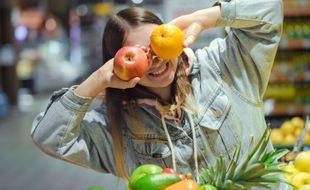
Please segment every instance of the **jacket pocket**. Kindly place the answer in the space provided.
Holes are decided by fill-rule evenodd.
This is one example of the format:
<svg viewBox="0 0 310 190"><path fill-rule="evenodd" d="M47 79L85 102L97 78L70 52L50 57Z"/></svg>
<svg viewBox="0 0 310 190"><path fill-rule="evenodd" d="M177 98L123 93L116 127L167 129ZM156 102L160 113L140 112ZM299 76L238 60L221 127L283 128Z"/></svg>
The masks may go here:
<svg viewBox="0 0 310 190"><path fill-rule="evenodd" d="M206 128L213 130L217 130L220 128L224 121L231 107L231 103L228 97L222 89L219 89L211 99L212 100L210 104L207 107L201 117L199 123L200 126Z"/></svg>
<svg viewBox="0 0 310 190"><path fill-rule="evenodd" d="M224 158L230 159L234 151L238 144L240 144L240 139L242 131L239 118L236 114L233 108L232 103L228 96L223 89L219 88L214 94L209 104L205 109L204 113L198 122L204 139L205 139L204 143L200 143L201 147L205 148L206 151L204 152L212 163L219 156L224 156Z"/></svg>
<svg viewBox="0 0 310 190"><path fill-rule="evenodd" d="M164 142L157 142L151 141L139 140L132 138L131 140L133 149L137 156L143 159L161 159L169 157L171 154L171 152L169 146Z"/></svg>

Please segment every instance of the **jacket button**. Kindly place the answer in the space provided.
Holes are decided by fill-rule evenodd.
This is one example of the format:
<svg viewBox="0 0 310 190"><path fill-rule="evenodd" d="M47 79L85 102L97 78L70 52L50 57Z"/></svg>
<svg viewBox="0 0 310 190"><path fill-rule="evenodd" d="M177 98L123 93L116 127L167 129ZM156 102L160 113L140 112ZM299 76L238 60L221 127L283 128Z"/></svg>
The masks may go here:
<svg viewBox="0 0 310 190"><path fill-rule="evenodd" d="M220 115L222 115L220 111L213 109L212 110L212 111L215 117L218 118L222 116Z"/></svg>

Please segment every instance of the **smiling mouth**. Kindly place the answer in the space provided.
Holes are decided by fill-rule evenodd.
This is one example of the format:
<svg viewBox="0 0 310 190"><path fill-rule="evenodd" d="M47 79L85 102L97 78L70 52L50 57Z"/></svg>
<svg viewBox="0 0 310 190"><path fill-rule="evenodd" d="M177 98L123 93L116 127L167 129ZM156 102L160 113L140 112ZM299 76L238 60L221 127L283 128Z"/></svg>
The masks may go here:
<svg viewBox="0 0 310 190"><path fill-rule="evenodd" d="M167 62L163 64L165 66L163 66L159 69L148 74L154 77L157 77L161 75L167 71L168 67L168 62Z"/></svg>

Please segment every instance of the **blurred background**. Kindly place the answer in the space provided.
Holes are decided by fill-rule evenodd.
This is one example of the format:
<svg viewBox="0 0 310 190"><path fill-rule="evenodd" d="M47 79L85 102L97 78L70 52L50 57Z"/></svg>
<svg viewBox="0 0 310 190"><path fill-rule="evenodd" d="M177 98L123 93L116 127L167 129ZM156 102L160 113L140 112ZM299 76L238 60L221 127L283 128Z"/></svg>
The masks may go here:
<svg viewBox="0 0 310 190"><path fill-rule="evenodd" d="M101 37L106 22L110 15L128 6L140 6L150 9L166 22L178 16L212 5L215 1L187 0L34 0L0 0L0 190L30 189L28 190L61 190L66 189L85 190L89 187L95 185L103 186L108 190L125 189L125 182L111 175L103 174L66 163L47 156L35 147L30 137L30 131L33 119L37 114L45 109L49 101L49 97L54 90L78 84L102 65L101 58ZM305 123L304 118L310 111L310 0L284 0L285 8L285 20L284 31L271 76L269 86L266 93L264 108L267 121L273 129L271 137L276 147L283 147L292 148L300 134L301 130ZM194 49L207 45L214 37L221 37L225 36L223 28L216 28L203 33L194 45ZM304 137L303 149L308 149L310 141L310 129Z"/></svg>

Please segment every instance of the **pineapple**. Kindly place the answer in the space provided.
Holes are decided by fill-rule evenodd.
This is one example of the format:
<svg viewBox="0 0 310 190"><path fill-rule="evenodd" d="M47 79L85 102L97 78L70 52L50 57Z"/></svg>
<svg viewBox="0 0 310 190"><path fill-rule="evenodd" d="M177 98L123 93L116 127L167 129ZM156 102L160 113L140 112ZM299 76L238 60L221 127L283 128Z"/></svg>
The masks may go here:
<svg viewBox="0 0 310 190"><path fill-rule="evenodd" d="M257 144L250 153L238 162L240 153L240 144L234 152L232 159L228 165L221 156L216 162L214 166L209 165L207 168L205 168L200 172L199 181L200 184L210 184L216 187L220 190L247 190L253 187L261 187L270 188L269 185L274 184L280 182L285 182L280 176L281 173L285 173L285 171L279 169L282 164L277 160L281 157L287 154L288 150L283 149L279 150L274 150L270 152L266 152L266 147L269 141L270 137L270 133L267 127L261 138Z"/></svg>

